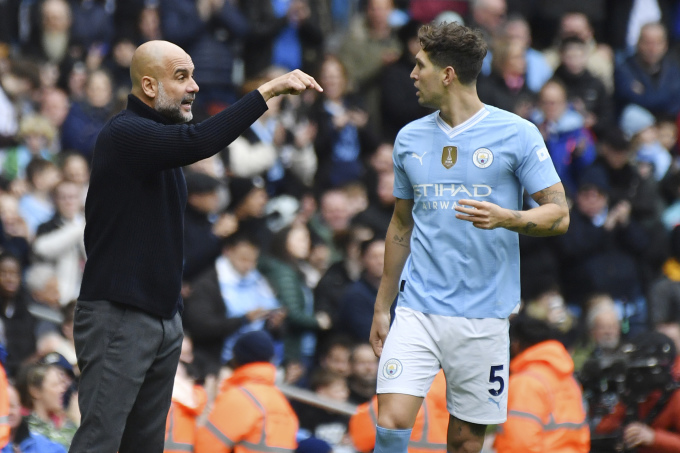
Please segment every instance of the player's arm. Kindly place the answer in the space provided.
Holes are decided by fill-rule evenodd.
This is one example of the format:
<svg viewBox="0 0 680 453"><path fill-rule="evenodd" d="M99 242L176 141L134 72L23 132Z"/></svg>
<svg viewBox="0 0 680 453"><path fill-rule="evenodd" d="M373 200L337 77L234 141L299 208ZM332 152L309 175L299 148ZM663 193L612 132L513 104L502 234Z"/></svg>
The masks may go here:
<svg viewBox="0 0 680 453"><path fill-rule="evenodd" d="M477 228L490 230L500 227L513 231L531 236L551 236L563 234L567 231L569 224L569 209L562 183L558 183L532 194L532 197L540 206L524 211L519 211L503 208L493 203L474 200L460 200L456 208L456 218L471 222Z"/></svg>
<svg viewBox="0 0 680 453"><path fill-rule="evenodd" d="M376 355L380 356L389 328L391 306L398 294L399 280L404 265L410 253L410 240L414 223L412 213L414 203L413 199L401 199L397 198L394 211L387 232L385 244L385 250L384 269L374 308L374 315L370 337L370 341Z"/></svg>

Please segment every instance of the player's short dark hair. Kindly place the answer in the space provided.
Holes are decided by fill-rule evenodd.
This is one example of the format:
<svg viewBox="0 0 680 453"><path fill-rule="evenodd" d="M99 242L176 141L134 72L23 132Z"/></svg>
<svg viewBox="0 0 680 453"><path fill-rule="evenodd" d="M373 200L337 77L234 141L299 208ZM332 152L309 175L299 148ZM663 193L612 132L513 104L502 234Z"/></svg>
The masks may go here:
<svg viewBox="0 0 680 453"><path fill-rule="evenodd" d="M418 35L422 48L427 54L431 62L437 66L443 68L450 66L454 69L460 82L465 85L473 84L481 71L483 61L487 53L487 45L480 31L472 29L454 22L449 22L437 25L429 24L420 28Z"/></svg>

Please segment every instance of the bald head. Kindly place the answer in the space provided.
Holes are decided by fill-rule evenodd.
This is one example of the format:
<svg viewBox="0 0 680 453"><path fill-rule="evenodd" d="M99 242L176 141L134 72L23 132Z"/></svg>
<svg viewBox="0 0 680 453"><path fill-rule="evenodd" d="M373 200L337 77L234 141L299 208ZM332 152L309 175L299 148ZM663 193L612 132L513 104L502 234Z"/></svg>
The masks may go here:
<svg viewBox="0 0 680 453"><path fill-rule="evenodd" d="M185 57L190 58L183 49L176 45L166 41L157 40L153 41L149 41L139 46L134 53L130 69L130 73L133 87L141 87L142 79L145 75L158 79L162 73L166 65L168 60Z"/></svg>
<svg viewBox="0 0 680 453"><path fill-rule="evenodd" d="M147 42L138 47L133 56L130 68L130 72L132 84L132 94L154 109L176 122L185 122L192 119L191 105L199 88L193 78L194 66L190 56L180 47L172 43L165 41L156 40Z"/></svg>

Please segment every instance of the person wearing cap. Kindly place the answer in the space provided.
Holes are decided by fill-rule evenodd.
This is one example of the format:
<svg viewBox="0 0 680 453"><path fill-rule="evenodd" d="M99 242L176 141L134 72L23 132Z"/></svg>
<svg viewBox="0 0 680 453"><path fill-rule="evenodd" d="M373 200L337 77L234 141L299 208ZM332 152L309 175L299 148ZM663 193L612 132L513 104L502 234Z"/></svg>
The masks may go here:
<svg viewBox="0 0 680 453"><path fill-rule="evenodd" d="M657 181L663 179L671 165L672 158L669 152L660 143L656 126L656 119L650 111L638 105L630 104L623 110L620 120L620 126L625 134L627 139L631 141L631 145L635 153L636 160L640 163L646 163L651 165L652 174Z"/></svg>
<svg viewBox="0 0 680 453"><path fill-rule="evenodd" d="M567 304L578 313L587 296L595 292L611 294L617 304L629 318L631 329L646 328L646 306L642 293L638 264L639 257L646 251L650 243L649 235L631 216L631 203L623 200L612 206L609 202L608 194L610 186L607 175L601 167L590 167L581 177L571 212L571 223L568 232L556 239L558 255L561 265L561 284Z"/></svg>
<svg viewBox="0 0 680 453"><path fill-rule="evenodd" d="M185 258L183 276L184 281L190 281L209 268L214 261L220 254L224 240L236 231L238 224L237 220L232 214L224 213L220 214L220 198L219 191L222 183L217 179L207 174L199 172L187 172L185 176L188 196L184 220L184 242Z"/></svg>
<svg viewBox="0 0 680 453"><path fill-rule="evenodd" d="M297 417L286 398L275 385L276 368L270 362L274 354L274 345L270 335L263 331L253 331L242 335L233 346L233 358L231 362L234 372L222 385L206 424L197 430L194 453L250 453L263 452L293 453L297 445L296 434L299 426Z"/></svg>

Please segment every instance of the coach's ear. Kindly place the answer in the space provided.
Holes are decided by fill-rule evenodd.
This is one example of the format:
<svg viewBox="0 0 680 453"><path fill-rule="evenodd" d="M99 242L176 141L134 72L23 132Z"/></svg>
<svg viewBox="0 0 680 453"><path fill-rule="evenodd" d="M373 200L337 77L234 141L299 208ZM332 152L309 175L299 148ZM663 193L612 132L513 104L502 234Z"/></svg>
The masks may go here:
<svg viewBox="0 0 680 453"><path fill-rule="evenodd" d="M448 66L442 70L442 82L445 86L449 86L453 81L457 79L457 75L453 67L452 66Z"/></svg>

